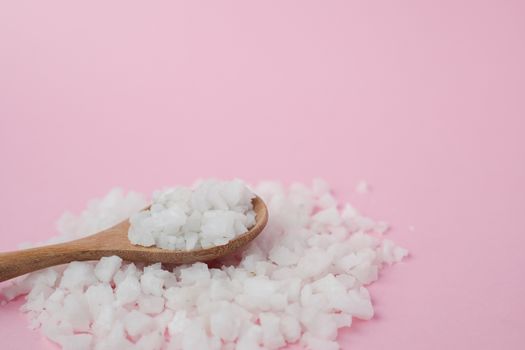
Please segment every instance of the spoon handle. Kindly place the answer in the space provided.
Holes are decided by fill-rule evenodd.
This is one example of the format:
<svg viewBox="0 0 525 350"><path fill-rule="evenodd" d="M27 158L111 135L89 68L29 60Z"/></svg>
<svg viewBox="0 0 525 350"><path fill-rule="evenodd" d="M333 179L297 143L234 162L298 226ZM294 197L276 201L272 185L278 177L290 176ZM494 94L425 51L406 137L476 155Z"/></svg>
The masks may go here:
<svg viewBox="0 0 525 350"><path fill-rule="evenodd" d="M79 241L46 246L11 252L0 253L0 282L31 272L49 267L66 263L77 260L90 260L96 257L93 251L86 250L82 251L83 244Z"/></svg>

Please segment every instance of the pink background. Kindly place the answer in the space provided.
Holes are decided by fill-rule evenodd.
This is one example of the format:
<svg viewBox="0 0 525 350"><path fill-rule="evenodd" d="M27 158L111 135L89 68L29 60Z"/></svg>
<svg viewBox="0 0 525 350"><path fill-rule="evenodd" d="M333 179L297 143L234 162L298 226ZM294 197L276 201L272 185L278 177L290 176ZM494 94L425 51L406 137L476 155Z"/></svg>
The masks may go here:
<svg viewBox="0 0 525 350"><path fill-rule="evenodd" d="M14 249L22 241L42 240L54 234L54 222L65 209L80 210L90 198L102 195L115 185L147 192L162 185L189 183L197 177L240 177L252 181L261 179L308 180L320 175L332 183L341 199L350 199L366 213L394 224L390 237L411 250L411 260L388 269L371 289L378 316L373 321L357 323L339 337L345 349L523 349L525 345L525 231L523 226L525 191L525 5L519 1L383 1L145 2L2 1L0 10L0 250ZM40 334L27 329L27 319L17 311L20 301L0 308L1 347L7 349L53 348ZM362 177L375 187L369 196L357 196L352 189Z"/></svg>

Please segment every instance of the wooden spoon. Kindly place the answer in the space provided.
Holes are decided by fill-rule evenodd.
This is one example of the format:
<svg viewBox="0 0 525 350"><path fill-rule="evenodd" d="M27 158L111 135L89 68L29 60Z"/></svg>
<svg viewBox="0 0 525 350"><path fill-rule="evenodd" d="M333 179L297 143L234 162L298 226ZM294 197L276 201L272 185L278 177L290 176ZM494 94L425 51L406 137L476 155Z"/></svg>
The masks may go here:
<svg viewBox="0 0 525 350"><path fill-rule="evenodd" d="M225 256L244 246L255 238L264 228L268 220L268 212L265 204L259 197L255 197L252 202L256 216L256 223L250 230L230 241L226 244L205 249L200 249L188 251L170 250L152 247L147 247L132 245L128 238L129 221L126 220L110 228L84 238L69 242L12 252L0 253L0 282L31 272L52 266L77 261L97 260L103 257L116 255L125 260L134 262L183 264L200 261L204 262Z"/></svg>

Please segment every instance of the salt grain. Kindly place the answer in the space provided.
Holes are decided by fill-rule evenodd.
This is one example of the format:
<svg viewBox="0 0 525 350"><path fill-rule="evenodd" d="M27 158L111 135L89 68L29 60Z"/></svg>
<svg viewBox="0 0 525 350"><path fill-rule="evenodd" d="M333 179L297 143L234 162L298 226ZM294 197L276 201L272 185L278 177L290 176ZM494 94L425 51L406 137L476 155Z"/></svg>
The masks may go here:
<svg viewBox="0 0 525 350"><path fill-rule="evenodd" d="M113 256L109 257L103 257L97 264L95 268L94 272L97 278L102 282L109 283L112 279L115 274L119 269L122 263L122 259L117 256Z"/></svg>
<svg viewBox="0 0 525 350"><path fill-rule="evenodd" d="M365 194L369 192L370 190L369 186L367 182L363 180L362 180L358 182L355 189L358 194Z"/></svg>

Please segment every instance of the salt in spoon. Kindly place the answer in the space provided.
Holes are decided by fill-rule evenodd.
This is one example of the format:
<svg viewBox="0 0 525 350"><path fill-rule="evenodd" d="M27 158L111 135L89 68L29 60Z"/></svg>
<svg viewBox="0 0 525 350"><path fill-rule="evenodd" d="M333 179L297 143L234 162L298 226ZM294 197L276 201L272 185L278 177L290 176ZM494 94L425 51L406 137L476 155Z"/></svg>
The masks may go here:
<svg viewBox="0 0 525 350"><path fill-rule="evenodd" d="M268 220L268 213L265 203L257 196L252 199L253 208L256 214L255 223L247 232L236 237L225 244L209 248L192 250L188 251L163 249L154 247L146 247L134 245L128 239L129 220L124 221L110 228L84 238L64 243L34 248L12 252L0 253L0 282L38 270L75 261L97 260L103 257L116 255L127 261L149 263L189 264L189 263L210 261L227 255L239 249L247 244L260 234Z"/></svg>

